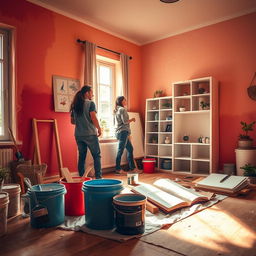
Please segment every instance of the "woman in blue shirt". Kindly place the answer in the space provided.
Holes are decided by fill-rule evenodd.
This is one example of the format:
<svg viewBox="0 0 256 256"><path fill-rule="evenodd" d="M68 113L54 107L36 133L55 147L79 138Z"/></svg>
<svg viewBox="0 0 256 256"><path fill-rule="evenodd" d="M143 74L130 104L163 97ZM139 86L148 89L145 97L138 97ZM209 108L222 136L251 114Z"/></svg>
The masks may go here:
<svg viewBox="0 0 256 256"><path fill-rule="evenodd" d="M135 167L133 155L133 147L129 137L131 133L130 124L131 122L135 122L135 118L129 119L129 116L125 107L127 104L127 102L124 96L119 96L116 100L115 108L114 113L114 118L116 137L118 140L118 150L116 158L116 173L121 174L127 173L121 169L121 160L123 152L126 147L127 151L127 157L130 171L134 171Z"/></svg>
<svg viewBox="0 0 256 256"><path fill-rule="evenodd" d="M88 147L90 151L94 160L95 177L98 179L102 178L101 163L101 155L98 137L101 135L101 130L96 114L97 113L95 104L92 100L93 96L93 89L89 86L83 86L76 94L71 105L71 123L75 125L75 137L78 148L79 153L78 166L79 175L83 176L85 169L85 161Z"/></svg>

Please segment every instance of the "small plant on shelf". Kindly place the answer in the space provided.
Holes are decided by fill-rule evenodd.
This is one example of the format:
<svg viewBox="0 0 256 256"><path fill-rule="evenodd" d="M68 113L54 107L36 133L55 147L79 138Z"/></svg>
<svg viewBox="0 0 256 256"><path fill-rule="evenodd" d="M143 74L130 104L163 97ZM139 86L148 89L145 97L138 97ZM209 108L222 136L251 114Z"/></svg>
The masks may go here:
<svg viewBox="0 0 256 256"><path fill-rule="evenodd" d="M200 107L204 110L206 110L210 108L210 103L208 102L201 101L200 103Z"/></svg>
<svg viewBox="0 0 256 256"><path fill-rule="evenodd" d="M154 93L154 97L157 98L158 97L162 97L164 93L163 94L163 90L156 90Z"/></svg>
<svg viewBox="0 0 256 256"><path fill-rule="evenodd" d="M238 144L239 148L251 148L253 143L253 139L248 135L249 131L253 131L253 127L256 122L256 121L251 122L253 123L248 123L241 121L240 124L242 125L242 129L244 133L239 135L239 137Z"/></svg>
<svg viewBox="0 0 256 256"><path fill-rule="evenodd" d="M166 102L162 104L162 107L165 108L172 108L172 103L168 102Z"/></svg>

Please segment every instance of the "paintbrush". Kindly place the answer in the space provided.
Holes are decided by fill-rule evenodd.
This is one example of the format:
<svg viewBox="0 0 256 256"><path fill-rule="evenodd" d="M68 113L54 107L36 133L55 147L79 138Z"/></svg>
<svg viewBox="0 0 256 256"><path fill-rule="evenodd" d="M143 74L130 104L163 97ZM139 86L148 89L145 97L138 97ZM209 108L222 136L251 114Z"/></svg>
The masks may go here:
<svg viewBox="0 0 256 256"><path fill-rule="evenodd" d="M39 225L41 224L49 221L49 219L47 207L43 206L44 205L39 204L38 199L37 199L35 191L34 191L30 181L29 179L25 177L24 180L24 181L28 187L32 195L34 201L36 205L31 209L31 213L30 213L37 225Z"/></svg>

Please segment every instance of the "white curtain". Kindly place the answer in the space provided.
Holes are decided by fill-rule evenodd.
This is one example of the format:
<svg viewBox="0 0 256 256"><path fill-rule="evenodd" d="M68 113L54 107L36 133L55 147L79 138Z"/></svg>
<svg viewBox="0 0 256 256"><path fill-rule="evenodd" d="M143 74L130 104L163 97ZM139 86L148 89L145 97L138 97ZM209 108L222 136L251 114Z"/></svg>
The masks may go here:
<svg viewBox="0 0 256 256"><path fill-rule="evenodd" d="M98 94L97 89L97 75L96 56L96 44L86 41L85 42L84 46L85 48L85 60L84 79L84 85L88 85L92 87L93 88L95 97L94 96L94 100L97 104L97 98Z"/></svg>
<svg viewBox="0 0 256 256"><path fill-rule="evenodd" d="M123 84L122 92L123 96L127 99L127 109L129 110L130 105L129 90L129 59L130 57L122 53L120 55L120 60L122 75L122 86Z"/></svg>

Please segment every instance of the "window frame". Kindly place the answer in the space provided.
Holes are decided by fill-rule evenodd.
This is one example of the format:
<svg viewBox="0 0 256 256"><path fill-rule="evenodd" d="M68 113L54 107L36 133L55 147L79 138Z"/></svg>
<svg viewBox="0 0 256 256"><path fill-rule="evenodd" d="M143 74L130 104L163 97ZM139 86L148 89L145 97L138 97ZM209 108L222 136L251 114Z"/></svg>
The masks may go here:
<svg viewBox="0 0 256 256"><path fill-rule="evenodd" d="M4 114L8 117L8 121L5 121L5 132L4 136L0 136L0 146L10 146L14 144L12 139L9 133L8 128L12 128L11 129L18 145L23 144L17 139L17 135L16 126L17 128L16 119L16 97L15 93L16 91L16 87L15 83L16 81L16 77L15 56L16 58L15 52L16 32L15 27L0 23L0 29L2 34L3 30L8 36L6 43L7 50L6 51L8 62L6 63L7 71L5 79L5 83L4 88L5 88L4 97L4 101L7 102L8 110L7 114Z"/></svg>
<svg viewBox="0 0 256 256"><path fill-rule="evenodd" d="M97 55L96 61L97 69L97 105L99 109L100 99L100 85L107 86L109 85L101 84L100 82L99 75L100 77L99 71L100 65L105 66L111 68L112 72L112 76L111 78L112 82L110 87L112 88L112 97L111 104L114 109L115 104L116 94L116 87L117 89L116 80L116 63L110 59L108 58ZM110 139L110 140L114 138L114 135L109 136L105 137L103 133L102 141L103 140ZM98 117L100 121L101 117L98 113ZM113 119L113 116L112 117Z"/></svg>

